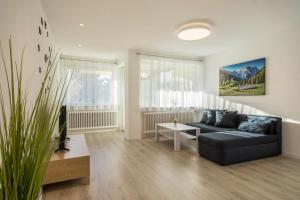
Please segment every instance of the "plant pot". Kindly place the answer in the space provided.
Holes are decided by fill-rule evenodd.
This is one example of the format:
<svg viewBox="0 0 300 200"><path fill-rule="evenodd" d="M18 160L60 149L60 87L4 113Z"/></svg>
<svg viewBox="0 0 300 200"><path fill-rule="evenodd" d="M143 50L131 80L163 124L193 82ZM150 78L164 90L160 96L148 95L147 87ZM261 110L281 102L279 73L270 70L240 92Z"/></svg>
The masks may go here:
<svg viewBox="0 0 300 200"><path fill-rule="evenodd" d="M36 199L38 200L42 200L42 189L41 187L38 198Z"/></svg>

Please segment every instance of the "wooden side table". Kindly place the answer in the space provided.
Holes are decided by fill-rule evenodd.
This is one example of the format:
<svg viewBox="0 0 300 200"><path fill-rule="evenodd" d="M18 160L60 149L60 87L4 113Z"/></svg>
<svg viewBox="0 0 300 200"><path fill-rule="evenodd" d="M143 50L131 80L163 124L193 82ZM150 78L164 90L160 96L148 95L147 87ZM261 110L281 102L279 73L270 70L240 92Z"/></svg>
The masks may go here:
<svg viewBox="0 0 300 200"><path fill-rule="evenodd" d="M53 154L50 159L46 173L43 181L43 185L69 180L80 178L83 178L84 183L88 184L90 179L90 155L87 146L85 138L83 134L78 135L67 135L71 139L66 142L66 147L70 149L70 151L66 151L54 153Z"/></svg>

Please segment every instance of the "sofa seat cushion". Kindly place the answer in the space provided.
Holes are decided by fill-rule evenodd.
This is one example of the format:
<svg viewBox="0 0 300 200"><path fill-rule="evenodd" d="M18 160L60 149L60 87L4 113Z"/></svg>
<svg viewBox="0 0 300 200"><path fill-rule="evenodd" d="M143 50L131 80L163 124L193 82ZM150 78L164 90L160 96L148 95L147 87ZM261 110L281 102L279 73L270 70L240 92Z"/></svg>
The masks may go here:
<svg viewBox="0 0 300 200"><path fill-rule="evenodd" d="M201 133L218 132L222 132L231 130L235 130L236 129L228 128L218 127L204 124L202 123L197 122L194 122L186 124L188 125L200 128L201 129L200 131ZM195 135L195 131L188 131L189 134Z"/></svg>
<svg viewBox="0 0 300 200"><path fill-rule="evenodd" d="M265 144L270 143L277 142L277 136L275 135L268 135L258 134L241 131L228 131L224 132L220 132L206 133L199 135L198 140L200 146L202 142L203 143L212 146L216 148L234 148L246 146Z"/></svg>

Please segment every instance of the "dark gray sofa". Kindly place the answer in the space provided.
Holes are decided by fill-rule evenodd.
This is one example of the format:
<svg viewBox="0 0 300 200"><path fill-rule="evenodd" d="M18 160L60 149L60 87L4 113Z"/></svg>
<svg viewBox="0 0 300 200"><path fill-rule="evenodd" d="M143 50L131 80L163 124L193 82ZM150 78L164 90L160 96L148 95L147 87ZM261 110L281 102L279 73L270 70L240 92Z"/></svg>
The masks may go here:
<svg viewBox="0 0 300 200"><path fill-rule="evenodd" d="M208 125L197 122L187 124L193 126L201 128L201 134L197 137L198 142L199 154L204 157L217 163L221 165L227 165L240 162L263 158L271 156L276 156L281 154L282 150L281 148L282 144L282 119L277 117L238 114L237 126L235 129L225 128L213 126ZM260 120L273 120L266 133L267 134L260 134L243 131L237 129L238 125L249 117L253 118L257 118ZM190 131L187 133L195 135L196 132Z"/></svg>

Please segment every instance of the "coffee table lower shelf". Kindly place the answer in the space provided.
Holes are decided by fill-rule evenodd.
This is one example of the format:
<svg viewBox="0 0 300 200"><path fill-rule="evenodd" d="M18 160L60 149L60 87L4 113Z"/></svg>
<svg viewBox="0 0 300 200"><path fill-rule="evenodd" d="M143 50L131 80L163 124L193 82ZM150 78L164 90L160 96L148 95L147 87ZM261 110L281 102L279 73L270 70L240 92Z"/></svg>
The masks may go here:
<svg viewBox="0 0 300 200"><path fill-rule="evenodd" d="M171 123L158 123L157 125L156 123L156 128L155 133L156 141L159 142L159 138L162 133L158 131L160 131L160 129L168 129L171 134L172 138L174 141L174 151L180 151L181 142L182 138L189 139L195 139L200 133L200 128L195 127L186 125L185 124L175 123L177 124ZM195 130L196 132L196 136L191 135L184 132L184 131L188 131L190 130ZM198 146L198 143L197 144Z"/></svg>

